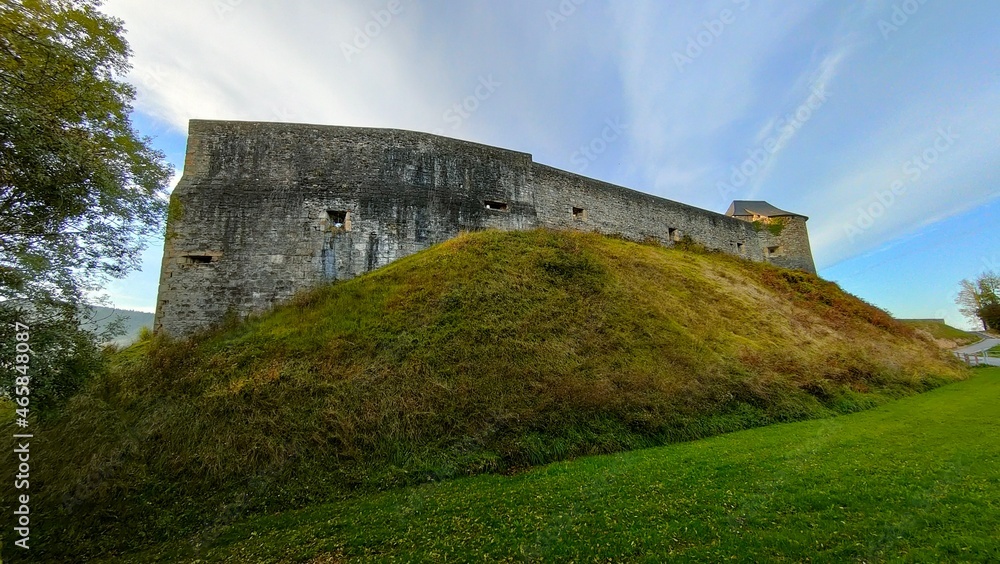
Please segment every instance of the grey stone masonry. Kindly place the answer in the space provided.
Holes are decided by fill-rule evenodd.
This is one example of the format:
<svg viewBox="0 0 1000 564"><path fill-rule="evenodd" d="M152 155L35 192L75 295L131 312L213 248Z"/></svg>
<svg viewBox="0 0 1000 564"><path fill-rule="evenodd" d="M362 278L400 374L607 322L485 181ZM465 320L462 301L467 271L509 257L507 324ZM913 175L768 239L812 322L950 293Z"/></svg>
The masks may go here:
<svg viewBox="0 0 1000 564"><path fill-rule="evenodd" d="M705 246L747 258L815 272L804 217L788 214L778 230L766 222L773 220L729 217L534 163L528 154L412 131L274 123L191 120L183 177L171 196L154 329L179 337L217 323L228 314L242 316L267 309L300 291L332 280L352 278L470 230L548 228L586 230L672 245L686 237Z"/></svg>

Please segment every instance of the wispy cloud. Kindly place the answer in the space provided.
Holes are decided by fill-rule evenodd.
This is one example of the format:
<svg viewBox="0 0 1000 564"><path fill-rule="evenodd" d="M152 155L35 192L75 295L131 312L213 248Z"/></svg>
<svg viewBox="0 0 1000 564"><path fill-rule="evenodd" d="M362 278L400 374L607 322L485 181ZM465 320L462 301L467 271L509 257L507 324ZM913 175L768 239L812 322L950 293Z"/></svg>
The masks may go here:
<svg viewBox="0 0 1000 564"><path fill-rule="evenodd" d="M993 110L1000 102L1000 86L970 92L961 101L962 110L944 117L938 116L925 104L916 103L901 111L901 117L879 130L869 131L864 145L841 147L831 158L843 164L828 177L820 177L811 191L811 197L825 212L815 217L810 226L813 244L822 265L826 266L879 249L922 228L959 214L1000 197L1000 189L987 179L1000 175L1000 147L995 143L1000 126L1000 116ZM879 199L893 202L859 234L851 230ZM889 195L897 184L902 186L901 193Z"/></svg>
<svg viewBox="0 0 1000 564"><path fill-rule="evenodd" d="M826 102L826 98L835 95L831 88L831 84L841 64L850 54L852 46L844 46L824 57L817 68L802 75L806 79L792 89L801 94L799 103L787 111L784 117L773 117L760 132L755 140L757 147L766 144L769 139L774 139L774 147L768 149L769 156L760 170L750 181L750 186L745 198L750 199L758 197L772 170L777 164L781 153L794 139L800 128L805 126L815 111L819 111ZM818 98L822 105L816 106L812 101Z"/></svg>
<svg viewBox="0 0 1000 564"><path fill-rule="evenodd" d="M615 12L618 31L624 44L621 54L624 91L630 114L628 119L638 125L633 130L633 159L644 164L646 177L655 181L655 190L664 195L715 207L713 171L722 172L737 153L741 154L751 143L734 141L734 134L744 129L749 121L757 121L756 112L769 100L771 87L761 87L761 76L767 73L766 66L796 32L796 26L819 6L817 2L791 4L759 1L727 0L694 5L664 4L648 1L617 6ZM701 55L679 70L669 55L679 51L686 54L691 41L699 42L699 33L704 40ZM728 14L728 22L709 44L705 30ZM660 168L676 171L667 175L660 174ZM676 174L685 168L690 174ZM776 89L791 85L772 85ZM682 185L670 179L684 180Z"/></svg>
<svg viewBox="0 0 1000 564"><path fill-rule="evenodd" d="M995 189L985 188L982 177L996 174L1000 147L995 143L1000 103L995 84L966 83L961 88L938 81L917 57L883 41L877 22L892 13L892 1L845 7L834 2L812 2L790 7L786 3L755 1L679 73L666 56L733 3L717 1L696 6L641 3L617 8L616 23L624 44L621 67L632 135L630 159L642 164L641 173L659 194L719 210L725 204L715 188L735 177L743 183L724 194L731 198L762 198L811 216L813 247L821 267L867 253L915 230L996 198ZM964 138L910 186L869 230L848 243L844 227L857 219L858 209L902 177L906 162L926 149L942 126L960 128ZM819 90L831 97L820 110L808 111L808 123L789 125ZM916 35L935 15L922 13L906 31Z"/></svg>
<svg viewBox="0 0 1000 564"><path fill-rule="evenodd" d="M110 12L126 19L135 56L134 78L139 88L138 109L184 131L190 118L247 119L274 121L290 120L351 125L408 127L428 130L440 126L443 104L459 76L451 76L451 80L426 80L426 76L450 76L442 61L420 60L418 65L409 54L421 16L419 6L411 0L398 0L401 7L389 25L378 24L377 13L385 10L387 2L363 5L347 2L284 4L244 1L227 10L224 17L218 17L211 1L179 0L153 8L149 3L120 0L107 3ZM367 36L366 48L349 59L344 56L344 44L353 45L360 30L363 34L377 24L379 29Z"/></svg>

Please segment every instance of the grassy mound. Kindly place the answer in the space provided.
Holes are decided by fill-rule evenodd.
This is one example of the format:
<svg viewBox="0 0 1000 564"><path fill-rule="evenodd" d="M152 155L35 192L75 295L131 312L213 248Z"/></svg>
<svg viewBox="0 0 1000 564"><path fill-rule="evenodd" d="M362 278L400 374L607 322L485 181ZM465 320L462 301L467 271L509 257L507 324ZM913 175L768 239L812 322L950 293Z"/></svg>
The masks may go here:
<svg viewBox="0 0 1000 564"><path fill-rule="evenodd" d="M146 340L116 355L111 371L71 402L65 416L37 434L38 472L47 527L45 545L53 556L128 549L223 525L251 512L287 508L357 492L481 472L506 471L579 455L611 452L690 439L771 423L855 411L964 377L965 371L912 329L817 277L719 255L668 249L589 234L537 231L465 235L365 276L311 292L266 315L185 341Z"/></svg>
<svg viewBox="0 0 1000 564"><path fill-rule="evenodd" d="M975 333L969 332L952 327L939 320L931 320L910 319L906 320L899 320L903 323L920 331L924 332L936 341L941 348L952 349L961 347L979 342L983 338Z"/></svg>

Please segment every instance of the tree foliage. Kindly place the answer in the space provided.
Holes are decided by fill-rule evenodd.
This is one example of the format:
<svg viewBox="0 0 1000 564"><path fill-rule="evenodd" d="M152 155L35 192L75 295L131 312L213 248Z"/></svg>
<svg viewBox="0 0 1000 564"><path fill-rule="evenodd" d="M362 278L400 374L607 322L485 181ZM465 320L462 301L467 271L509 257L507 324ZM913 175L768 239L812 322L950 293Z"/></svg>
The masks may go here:
<svg viewBox="0 0 1000 564"><path fill-rule="evenodd" d="M0 278L6 298L43 296L72 301L78 291L109 275L119 277L137 266L145 237L159 232L165 205L162 195L171 171L161 155L133 130L129 117L134 88L117 78L128 71L129 48L122 37L122 22L99 13L94 0L2 0L0 11Z"/></svg>
<svg viewBox="0 0 1000 564"><path fill-rule="evenodd" d="M956 300L962 314L982 324L984 330L1000 330L1000 274L993 272L986 272L971 280L965 279L960 282L961 289Z"/></svg>
<svg viewBox="0 0 1000 564"><path fill-rule="evenodd" d="M0 0L0 298L1 338L8 343L12 328L6 323L15 313L38 328L35 352L53 362L53 377L63 373L78 360L88 355L85 335L78 335L82 298L111 278L121 277L138 266L148 237L160 233L165 209L165 190L171 170L164 157L133 129L129 116L136 91L122 79L129 69L130 50L123 36L122 22L99 12L99 0Z"/></svg>
<svg viewBox="0 0 1000 564"><path fill-rule="evenodd" d="M13 360L25 349L18 349L17 344L27 345L29 361L25 375L29 380L31 411L37 414L49 414L58 412L67 399L79 389L83 383L104 368L104 354L97 341L110 340L115 332L116 326L96 334L84 329L92 325L86 312L78 313L75 306L67 303L43 308L27 309L0 307L0 316L4 337L0 344L0 358ZM3 388L12 396L10 392L18 387L16 377L22 375L18 371L13 379L3 381ZM15 321L22 323L21 332L28 335L27 341L19 341L14 338Z"/></svg>
<svg viewBox="0 0 1000 564"><path fill-rule="evenodd" d="M981 319L984 325L990 329L996 331L1000 331L1000 303L992 303L983 307L980 313Z"/></svg>

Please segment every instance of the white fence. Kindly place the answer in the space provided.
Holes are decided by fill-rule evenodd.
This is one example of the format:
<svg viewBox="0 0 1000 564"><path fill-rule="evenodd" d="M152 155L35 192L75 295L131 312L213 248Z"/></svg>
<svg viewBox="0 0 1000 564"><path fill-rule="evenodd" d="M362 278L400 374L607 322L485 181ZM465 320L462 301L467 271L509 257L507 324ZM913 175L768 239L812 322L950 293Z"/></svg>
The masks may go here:
<svg viewBox="0 0 1000 564"><path fill-rule="evenodd" d="M992 365L1000 365L1000 355L989 351L983 351L975 353L954 353L967 364L971 366Z"/></svg>

